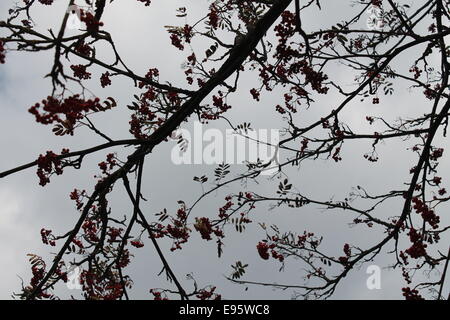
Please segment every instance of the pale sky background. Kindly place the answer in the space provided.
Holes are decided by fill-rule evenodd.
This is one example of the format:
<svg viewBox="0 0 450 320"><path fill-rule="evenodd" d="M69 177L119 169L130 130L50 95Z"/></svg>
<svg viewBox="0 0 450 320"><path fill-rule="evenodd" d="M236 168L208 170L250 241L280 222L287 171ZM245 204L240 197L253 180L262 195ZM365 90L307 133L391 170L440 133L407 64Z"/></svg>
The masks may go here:
<svg viewBox="0 0 450 320"><path fill-rule="evenodd" d="M167 249L167 258L189 291L189 283L183 275L193 273L200 287L213 283L226 299L290 299L292 292L252 286L247 288L230 283L223 277L233 271L230 266L239 260L249 264L246 280L303 284L301 265L294 261L288 262L284 272L278 272L279 266L274 260L264 261L257 255L256 244L265 237L257 222L276 223L281 230L302 233L307 230L326 237L321 247L333 256L340 256L345 242L365 248L374 244L384 236L376 229L370 232L362 225L351 229L347 225L355 216L343 211L328 211L311 206L300 209L278 209L269 211L267 206L261 206L253 213L255 222L241 235L228 228L223 258L217 259L215 241L206 242L194 231L191 241L182 250L171 254ZM30 273L26 253L34 253L49 258L49 250L55 249L42 245L39 232L42 226L60 234L65 233L79 216L68 194L75 188L92 190L98 164L112 149L85 157L81 170L66 169L63 176L52 178L52 182L44 188L39 186L35 167L0 180L0 299L10 299L12 292L20 291L20 276L28 284ZM42 77L50 71L53 52L33 54L9 52L6 64L0 66L1 149L0 172L33 160L49 149L58 152L65 146L73 151L104 142L84 128L73 137L56 138L48 127L36 124L27 109L50 94L50 81ZM207 1L155 0L149 9L136 1L115 1L107 7L103 20L107 29L112 35L123 58L131 69L142 75L151 67L159 67L162 80L170 81L175 85L187 87L180 66L185 55L171 46L164 25L181 25L185 21L175 17L175 9L184 5L189 9L188 23L205 12ZM319 160L302 164L301 168L288 168L291 180L299 191L317 200L343 199L359 184L374 193L400 189L416 159L407 149L413 142L388 141L379 146L380 163L371 164L361 156L371 150L369 141L344 144L343 162ZM174 142L161 144L146 160L143 193L148 200L143 209L149 217L166 207L172 213L177 209L177 200L183 200L190 205L203 191L191 178L207 174L213 183L214 166L190 165L175 166L171 163L170 154ZM355 132L370 133L377 129L367 126L365 115L382 115L390 119L424 113L430 104L420 93L410 92L404 83L398 82L394 96L382 97L381 105L373 105L369 102L354 103L346 109L341 120L346 120ZM249 89L259 84L253 73L241 78L241 89L228 102L234 107L227 115L234 123L251 122L254 129L284 128L284 124L274 111L274 106L279 103L280 93L263 93L259 104L250 98ZM99 85L97 69L87 87L102 98L113 96L120 107L94 118L99 128L113 138L122 139L129 138L128 127L129 113L125 106L131 102L132 95L139 92L126 78L113 78L113 86L103 90ZM400 299L403 282L400 271L382 270L382 290L368 290L366 286L366 265L360 270L353 270L337 289L334 299ZM127 270L134 280L131 298L151 299L149 288L168 287L163 276L156 277L162 266L149 242L144 248L133 250L135 257ZM322 16L304 15L303 25L307 31L332 25L350 16L352 10L333 1L321 1L324 10ZM31 12L40 30L55 28L64 14L67 1L59 0L50 8L37 4ZM343 100L333 92L319 100L306 112L301 113L300 123L305 124L326 114ZM215 216L226 194L246 189L236 184L211 196L196 209L194 216ZM119 216L130 213L131 206L119 182L110 201L113 212ZM261 179L259 185L251 184L249 189L266 195L275 194L278 183ZM351 88L353 79L344 68L334 67L330 76L340 80L346 89ZM380 214L384 217L398 214L403 203L396 201L383 206ZM14 1L4 0L0 2L0 19L4 19ZM439 176L449 177L448 153L444 153ZM372 263L383 267L394 261L382 254ZM442 225L449 225L448 206L439 210ZM62 297L70 295L79 296L79 292L66 290L63 286L58 289ZM225 122L212 122L208 127L226 129ZM409 61L396 61L398 69L409 68ZM170 241L160 241L163 247L170 248ZM445 250L446 239L442 239L440 248ZM448 146L448 141L442 141L441 147ZM387 245L383 252L393 248Z"/></svg>

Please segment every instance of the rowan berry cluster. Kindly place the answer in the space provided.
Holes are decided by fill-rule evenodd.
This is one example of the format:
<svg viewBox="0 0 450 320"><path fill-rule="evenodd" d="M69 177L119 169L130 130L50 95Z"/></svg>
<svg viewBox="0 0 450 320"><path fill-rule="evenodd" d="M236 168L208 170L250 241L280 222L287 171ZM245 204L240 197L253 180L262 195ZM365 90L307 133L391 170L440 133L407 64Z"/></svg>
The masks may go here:
<svg viewBox="0 0 450 320"><path fill-rule="evenodd" d="M285 261L284 260L284 256L275 250L276 246L275 242L269 245L266 241L262 241L258 243L256 247L259 254L262 259L267 260L270 258L270 255L275 259L279 260L281 262ZM271 240L278 241L278 238L274 238ZM269 253L270 250L270 254Z"/></svg>
<svg viewBox="0 0 450 320"><path fill-rule="evenodd" d="M284 256L276 251L274 250L272 250L271 253L273 258L280 261L281 262L285 261L284 260Z"/></svg>
<svg viewBox="0 0 450 320"><path fill-rule="evenodd" d="M179 50L183 51L185 47L184 46L183 41L187 43L190 43L193 36L193 28L187 24L183 27L170 29L169 32L172 45L179 49Z"/></svg>
<svg viewBox="0 0 450 320"><path fill-rule="evenodd" d="M256 89L254 88L250 90L250 92L254 100L259 101L260 101L260 92Z"/></svg>
<svg viewBox="0 0 450 320"><path fill-rule="evenodd" d="M410 240L413 245L404 252L408 254L408 255L415 259L422 257L427 255L426 249L428 245L423 242L423 237L413 228L411 228L408 234L410 238Z"/></svg>
<svg viewBox="0 0 450 320"><path fill-rule="evenodd" d="M83 271L80 277L80 282L82 286L84 293L85 297L89 300L116 300L122 297L124 288L119 278L111 274L107 277L103 277L93 272Z"/></svg>
<svg viewBox="0 0 450 320"><path fill-rule="evenodd" d="M223 219L228 218L229 214L228 216L227 212L234 204L235 203L231 202L231 197L227 197L225 200L227 201L225 205L223 207L219 208L219 218Z"/></svg>
<svg viewBox="0 0 450 320"><path fill-rule="evenodd" d="M144 243L138 240L134 240L136 241L131 241L130 244L135 247L137 248L141 248L144 247Z"/></svg>
<svg viewBox="0 0 450 320"><path fill-rule="evenodd" d="M38 170L37 168L37 174L40 180L39 185L44 186L50 182L50 176L54 173L60 176L63 172L61 165L61 161L57 155L51 151L47 151L46 155L40 155L37 161Z"/></svg>
<svg viewBox="0 0 450 320"><path fill-rule="evenodd" d="M286 110L282 107L279 105L278 104L275 108L277 112L281 114L285 114L286 112Z"/></svg>
<svg viewBox="0 0 450 320"><path fill-rule="evenodd" d="M76 206L77 210L80 210L83 206L83 198L86 197L86 192L85 190L81 191L74 189L75 190L70 193L70 199L76 202Z"/></svg>
<svg viewBox="0 0 450 320"><path fill-rule="evenodd" d="M328 87L323 87L323 82L329 78L321 71L317 72L310 66L308 64L305 59L297 65L293 65L291 68L291 72L296 73L298 67L301 74L305 75L305 84L310 84L313 90L314 90L320 94L324 94L328 93Z"/></svg>
<svg viewBox="0 0 450 320"><path fill-rule="evenodd" d="M211 4L210 9L208 15L208 23L213 29L217 29L219 25L219 14L217 9L216 6L212 5Z"/></svg>
<svg viewBox="0 0 450 320"><path fill-rule="evenodd" d="M217 95L213 95L213 105L215 108L214 110L210 109L207 110L209 111L203 111L201 115L202 120L203 119L210 120L215 120L219 118L219 117L230 109L233 108L225 102L223 93L219 91Z"/></svg>
<svg viewBox="0 0 450 320"><path fill-rule="evenodd" d="M349 260L351 256L351 249L349 245L350 244L345 244L343 249L345 256L343 256L339 257L339 263L340 261L343 265L347 265Z"/></svg>
<svg viewBox="0 0 450 320"><path fill-rule="evenodd" d="M135 111L135 113L131 115L131 120L129 121L130 127L130 133L134 135L136 139L144 139L148 138L149 134L144 131L148 131L149 127L148 124L153 121L157 117L155 113L151 111L148 103L144 101L141 101L139 106ZM155 124L160 124L162 123L161 119ZM150 89L148 93L151 93Z"/></svg>
<svg viewBox="0 0 450 320"><path fill-rule="evenodd" d="M80 20L85 23L86 27L88 32L94 33L98 32L99 28L103 26L104 25L103 22L98 21L95 17L91 12L86 12L83 10L81 10Z"/></svg>
<svg viewBox="0 0 450 320"><path fill-rule="evenodd" d="M382 3L382 0L371 0L372 5L376 6L381 7Z"/></svg>
<svg viewBox="0 0 450 320"><path fill-rule="evenodd" d="M172 251L178 250L182 248L181 245L187 242L190 236L190 229L186 226L187 220L187 214L185 208L178 209L176 217L171 218L173 224L168 224L165 229L160 228L159 232L160 236L164 235L169 237L174 240L171 250Z"/></svg>
<svg viewBox="0 0 450 320"><path fill-rule="evenodd" d="M278 24L275 28L276 35L279 39L278 44L276 51L275 57L280 58L283 62L287 62L294 57L298 55L298 52L291 47L291 46L287 44L289 38L295 34L296 26L295 18L295 14L289 11L286 11L281 14L282 19L280 24Z"/></svg>
<svg viewBox="0 0 450 320"><path fill-rule="evenodd" d="M40 232L41 234L41 238L43 243L47 245L53 246L57 245L56 244L54 240L54 238L52 235L52 230L45 230L47 229L42 228Z"/></svg>
<svg viewBox="0 0 450 320"><path fill-rule="evenodd" d="M427 99L432 100L436 98L437 94L437 93L440 89L440 85L438 84L435 85L433 89L432 89L430 84L427 84L425 89L424 92L423 92Z"/></svg>
<svg viewBox="0 0 450 320"><path fill-rule="evenodd" d="M421 215L424 221L429 223L433 229L437 229L440 221L440 218L435 214L434 210L431 209L417 197L413 197L412 201L414 205L413 207L416 212Z"/></svg>
<svg viewBox="0 0 450 320"><path fill-rule="evenodd" d="M418 79L421 75L422 71L419 67L415 66L413 66L409 71L409 72L414 73L414 79Z"/></svg>
<svg viewBox="0 0 450 320"><path fill-rule="evenodd" d="M82 241L78 239L73 238L75 239L72 240L73 245L74 244L81 249L84 249L84 245Z"/></svg>
<svg viewBox="0 0 450 320"><path fill-rule="evenodd" d="M121 228L109 227L108 230L107 234L109 238L108 241L110 243L112 243L118 241L117 238L121 238L122 232L123 234L123 229Z"/></svg>
<svg viewBox="0 0 450 320"><path fill-rule="evenodd" d="M221 295L216 293L215 294L216 287L213 286L208 289L201 289L196 295L197 298L201 300L221 300Z"/></svg>
<svg viewBox="0 0 450 320"><path fill-rule="evenodd" d="M304 138L301 143L300 154L302 154L302 156L308 147L309 141L307 138L306 138Z"/></svg>
<svg viewBox="0 0 450 320"><path fill-rule="evenodd" d="M0 43L0 64L4 64L5 63L5 59L6 57L4 51L5 53L5 49L4 44L1 40Z"/></svg>
<svg viewBox="0 0 450 320"><path fill-rule="evenodd" d="M83 119L86 113L91 112L105 111L109 107L104 107L100 104L100 100L98 98L86 100L81 99L79 95L75 95L62 100L60 100L50 96L45 100L32 106L28 111L35 116L37 122L46 125L57 122L60 126L56 126L53 130L56 135L68 134L73 135L74 133L74 128L77 121Z"/></svg>
<svg viewBox="0 0 450 320"><path fill-rule="evenodd" d="M340 155L341 148L339 147L338 146L335 150L335 151L332 156L332 159L336 162L342 161L342 157Z"/></svg>
<svg viewBox="0 0 450 320"><path fill-rule="evenodd" d="M167 296L163 296L162 292L158 291L154 289L151 289L150 292L154 297L154 298L155 301L159 301L168 300Z"/></svg>
<svg viewBox="0 0 450 320"><path fill-rule="evenodd" d="M107 86L111 85L111 83L112 83L110 78L111 74L108 72L104 72L106 73L103 73L100 79L101 85L104 89Z"/></svg>
<svg viewBox="0 0 450 320"><path fill-rule="evenodd" d="M406 288L402 288L403 294L406 300L424 300L422 296L419 294L418 290L409 288L410 287L404 287Z"/></svg>
<svg viewBox="0 0 450 320"><path fill-rule="evenodd" d="M33 289L38 286L38 285L45 276L46 273L45 268L45 264L44 266L40 265L35 265L31 267L32 275L33 275L30 281L31 288L33 288ZM41 292L37 295L41 298L49 298L51 295L44 292Z"/></svg>
<svg viewBox="0 0 450 320"><path fill-rule="evenodd" d="M223 238L224 237L223 233L218 227L214 228L213 227L209 218L204 217L202 218L196 218L196 224L195 222L194 227L201 235L202 239L208 240L208 241L212 239L211 236L213 234L219 238Z"/></svg>
<svg viewBox="0 0 450 320"><path fill-rule="evenodd" d="M91 73L90 73L86 71L86 67L87 66L79 64L81 65L73 65L70 67L74 73L74 77L78 78L82 80L86 80L91 78Z"/></svg>
<svg viewBox="0 0 450 320"><path fill-rule="evenodd" d="M81 54L82 55L90 57L93 51L93 50L89 45L84 42L84 40L83 40L78 43L77 43L75 47L75 51Z"/></svg>
<svg viewBox="0 0 450 320"><path fill-rule="evenodd" d="M297 238L296 246L300 248L304 248L307 241L314 237L314 233L309 232L305 231L304 231L303 235L299 235Z"/></svg>
<svg viewBox="0 0 450 320"><path fill-rule="evenodd" d="M99 168L101 169L103 174L108 175L110 174L111 170L112 170L117 166L117 162L115 158L115 154L111 153L107 155L107 157L106 161L103 161L98 164Z"/></svg>
<svg viewBox="0 0 450 320"><path fill-rule="evenodd" d="M98 230L98 221L97 221L93 219L88 219L83 223L82 228L84 232L84 236L88 241L92 243L96 243L99 241L99 237L97 236Z"/></svg>
<svg viewBox="0 0 450 320"><path fill-rule="evenodd" d="M441 157L443 156L444 149L440 148L436 148L435 150L434 148L430 156L430 160L435 161L436 161Z"/></svg>
<svg viewBox="0 0 450 320"><path fill-rule="evenodd" d="M261 258L265 260L268 260L270 256L269 253L269 245L266 243L268 242L259 242L257 245L257 250Z"/></svg>

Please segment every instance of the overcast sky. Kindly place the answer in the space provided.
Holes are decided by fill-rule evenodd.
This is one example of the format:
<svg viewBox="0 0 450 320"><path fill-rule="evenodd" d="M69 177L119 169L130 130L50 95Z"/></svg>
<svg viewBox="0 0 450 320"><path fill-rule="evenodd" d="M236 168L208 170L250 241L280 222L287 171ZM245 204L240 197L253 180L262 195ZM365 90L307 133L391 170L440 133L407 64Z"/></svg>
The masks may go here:
<svg viewBox="0 0 450 320"><path fill-rule="evenodd" d="M186 274L193 273L200 286L215 284L224 298L263 299L287 299L293 292L251 286L247 288L230 283L224 277L233 271L230 266L239 260L249 264L247 280L303 284L302 265L291 260L283 272L278 272L279 266L274 260L264 261L258 256L255 246L265 235L256 222L276 223L281 230L302 233L306 230L325 236L322 248L331 255L339 256L345 242L365 247L375 244L384 235L375 228L370 234L364 227L348 228L354 216L346 212L325 210L311 206L300 209L270 209L261 205L256 211L253 224L241 235L229 228L223 257L218 260L214 241L204 242L196 232L182 251L166 254L175 272L183 279ZM74 188L92 190L98 162L104 159L108 151L86 157L81 170L68 169L44 188L40 187L34 168L0 180L0 298L9 299L13 291L20 292L21 276L27 285L31 275L26 253L34 253L49 258L49 248L41 243L39 231L43 226L63 235L79 217L68 195ZM0 171L34 160L47 150L58 151L67 146L72 151L92 146L103 141L86 130L79 130L74 137L56 138L49 128L35 123L27 109L51 93L50 81L42 77L51 70L52 52L33 54L9 52L6 65L0 65L1 150ZM149 9L136 1L116 1L107 7L103 20L107 29L113 36L119 51L130 68L143 76L148 68L159 67L161 78L179 86L186 86L181 68L184 56L171 46L164 25L178 25L185 22L175 17L175 8L187 6L192 17L188 16L189 22L205 13L207 1L155 1ZM361 156L370 150L370 141L345 146L343 153L344 162L319 160L304 163L300 168L288 168L289 177L299 191L317 200L344 199L358 184L374 193L401 189L415 160L406 149L410 144L391 140L379 148L380 162L371 165ZM159 145L146 161L143 190L148 202L142 207L149 217L166 207L172 213L177 209L177 200L184 200L189 204L202 194L201 186L191 180L195 176L208 175L213 182L214 165L172 165L170 154L175 142ZM350 123L353 130L363 133L374 132L364 121L366 114L379 115L392 119L400 116L421 114L428 106L422 96L408 90L404 83L398 83L396 94L383 100L382 104L354 103L343 113L342 119ZM233 107L228 116L236 124L249 121L255 129L281 129L286 126L274 113L274 106L279 103L280 93L262 94L261 103L255 103L247 92L258 83L254 73L242 78L241 89L228 101ZM87 86L102 99L112 95L117 100L119 107L94 119L99 128L114 139L129 138L128 127L129 113L125 106L131 102L132 95L139 92L128 79L114 78L112 87L102 90L97 76ZM353 270L337 289L334 298L351 299L400 299L403 285L400 271L382 270L382 290L368 290L366 286L366 265L359 270ZM133 298L150 299L149 288L169 286L163 277L156 277L162 265L148 243L144 248L133 250L135 257L127 270L134 280ZM337 1L322 1L323 13L320 17L305 15L303 23L306 31L328 26L351 16L348 6L336 5ZM37 4L32 12L39 30L56 28L64 14L67 1L60 0L50 9ZM226 194L246 189L244 185L235 184L220 192L213 194L196 208L195 216L215 216ZM301 117L302 124L325 115L341 101L341 97L332 92L318 101ZM121 184L117 185L110 204L117 216L130 215L130 204ZM248 189L267 195L275 194L277 183L264 178L257 184L249 184ZM332 76L350 89L353 81L344 68L334 67ZM398 214L403 203L390 201L379 213L383 218ZM14 1L4 0L0 2L0 20L5 18ZM394 261L383 253L372 263L383 268ZM441 163L440 176L449 176L448 152ZM226 122L209 123L205 128L227 129ZM63 288L57 290L64 296L80 294ZM450 218L441 216L442 225L448 225ZM170 242L160 241L164 248L170 248ZM244 170L238 166L232 166L235 173ZM116 149L122 155L131 153L127 150ZM442 141L441 147L448 146L448 141ZM408 66L396 61L399 68ZM189 281L183 281L189 289Z"/></svg>

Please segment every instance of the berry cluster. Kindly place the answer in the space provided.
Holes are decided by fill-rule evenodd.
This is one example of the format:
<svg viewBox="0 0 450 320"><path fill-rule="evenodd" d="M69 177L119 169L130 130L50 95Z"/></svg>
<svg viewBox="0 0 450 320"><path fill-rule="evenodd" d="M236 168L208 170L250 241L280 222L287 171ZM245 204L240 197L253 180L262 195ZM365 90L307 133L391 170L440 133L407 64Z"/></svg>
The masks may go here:
<svg viewBox="0 0 450 320"><path fill-rule="evenodd" d="M32 292L40 283L46 275L46 265L41 257L33 254L28 254L30 263L31 263L31 267L32 277L30 281L30 285L24 288L24 294L23 298L26 298L28 294ZM52 295L44 291L37 292L36 298L41 299L48 299L52 297ZM57 269L57 273L63 274L60 270L60 264Z"/></svg>
<svg viewBox="0 0 450 320"><path fill-rule="evenodd" d="M223 238L224 236L221 230L217 227L213 229L213 227L209 219L205 217L201 218L196 218L196 222L194 226L194 227L201 235L202 239L208 240L208 241L212 239L211 236L213 233L218 237Z"/></svg>
<svg viewBox="0 0 450 320"><path fill-rule="evenodd" d="M202 289L197 293L196 297L201 300L221 300L221 295L216 293L215 294L216 287L212 287L208 290L209 289Z"/></svg>
<svg viewBox="0 0 450 320"><path fill-rule="evenodd" d="M257 250L261 258L265 260L268 260L270 256L269 251L270 249L270 253L274 259L276 259L283 263L284 259L284 256L273 249L275 249L276 245L275 243L270 244L270 246L266 241L262 241L257 244ZM278 241L277 237L272 239L274 241Z"/></svg>
<svg viewBox="0 0 450 320"><path fill-rule="evenodd" d="M88 219L83 223L82 228L84 232L84 236L88 241L92 243L96 243L100 240L98 236L97 237L98 229L98 221L97 221L93 219Z"/></svg>
<svg viewBox="0 0 450 320"><path fill-rule="evenodd" d="M108 72L104 73L103 73L100 79L101 85L104 89L107 86L111 85L111 82L112 84L110 77L112 75Z"/></svg>
<svg viewBox="0 0 450 320"><path fill-rule="evenodd" d="M117 162L115 158L115 154L111 153L107 155L107 157L106 161L103 161L98 164L99 168L101 169L103 174L108 175L110 174L111 170L113 170L117 164Z"/></svg>
<svg viewBox="0 0 450 320"><path fill-rule="evenodd" d="M98 32L99 28L104 25L103 22L98 21L95 17L91 12L86 12L82 10L81 9L81 13L80 20L85 23L86 27L88 32L93 33L94 33Z"/></svg>
<svg viewBox="0 0 450 320"><path fill-rule="evenodd" d="M231 202L231 197L226 197L225 201L226 200L227 201L225 205L223 207L219 208L219 215L218 213L219 218L224 219L228 218L228 216L229 216L227 212L234 204L235 203Z"/></svg>
<svg viewBox="0 0 450 320"><path fill-rule="evenodd" d="M272 250L271 253L273 258L280 261L281 262L285 261L284 260L284 256L276 251L274 250Z"/></svg>
<svg viewBox="0 0 450 320"><path fill-rule="evenodd" d="M46 273L45 268L45 266L38 265L34 265L31 269L33 275L30 281L30 284L32 288L34 288L38 286L38 285L44 277ZM51 296L52 295L42 292L38 294L39 299L40 298L50 298Z"/></svg>
<svg viewBox="0 0 450 320"><path fill-rule="evenodd" d="M4 44L1 40L0 43L0 64L4 64L5 62L5 53L4 55L5 49Z"/></svg>
<svg viewBox="0 0 450 320"><path fill-rule="evenodd" d="M382 3L382 0L371 0L372 5L376 6L381 7Z"/></svg>
<svg viewBox="0 0 450 320"><path fill-rule="evenodd" d="M402 288L403 294L406 300L424 300L422 296L419 294L418 290L414 289L410 289L409 287L404 287L406 288Z"/></svg>
<svg viewBox="0 0 450 320"><path fill-rule="evenodd" d="M314 233L312 233L304 231L303 235L297 237L297 241L296 246L300 248L304 248L307 241L314 237Z"/></svg>
<svg viewBox="0 0 450 320"><path fill-rule="evenodd" d="M119 240L116 239L120 237L121 237L123 230L122 228L109 227L108 230L107 234L109 238L108 241L109 243L113 243Z"/></svg>
<svg viewBox="0 0 450 320"><path fill-rule="evenodd" d="M260 101L260 92L256 89L254 88L250 90L250 92L254 100L259 101Z"/></svg>
<svg viewBox="0 0 450 320"><path fill-rule="evenodd" d="M185 47L184 46L183 41L187 42L185 43L190 43L193 36L193 28L187 24L183 27L177 28L173 28L169 30L171 42L173 46L174 46L180 50L183 51Z"/></svg>
<svg viewBox="0 0 450 320"><path fill-rule="evenodd" d="M147 103L143 102L135 111L137 112L131 116L131 120L129 121L130 127L129 132L134 135L136 139L145 139L150 136L143 131L147 130L148 124L152 121L157 117L155 113L151 111ZM162 121L159 119L158 124Z"/></svg>
<svg viewBox="0 0 450 320"><path fill-rule="evenodd" d="M41 234L41 238L43 243L47 245L53 246L57 245L56 244L54 240L54 238L52 235L52 230L45 230L47 229L42 228L40 232Z"/></svg>
<svg viewBox="0 0 450 320"><path fill-rule="evenodd" d="M84 249L84 245L81 240L77 239L74 238L72 241L73 245L74 244L81 249Z"/></svg>
<svg viewBox="0 0 450 320"><path fill-rule="evenodd" d="M81 99L79 95L74 95L63 100L59 100L50 96L45 100L32 106L28 111L35 116L37 122L45 125L55 123L55 122L59 124L53 130L56 135L74 134L74 128L77 121L83 119L85 114L89 112L94 112L105 111L111 107L104 107L100 104L100 100L98 98L86 100ZM40 111L41 108L43 112Z"/></svg>
<svg viewBox="0 0 450 320"><path fill-rule="evenodd" d="M304 138L301 143L300 153L302 156L308 147L309 141L307 138Z"/></svg>
<svg viewBox="0 0 450 320"><path fill-rule="evenodd" d="M312 88L316 91L321 94L326 94L328 91L328 87L325 87L322 85L323 81L327 80L328 76L323 74L323 72L317 72L311 67L307 64L305 60L300 64L300 72L305 75L306 84L310 84Z"/></svg>
<svg viewBox="0 0 450 320"><path fill-rule="evenodd" d="M332 156L332 159L336 162L342 161L342 159L340 155L341 148L339 147L338 146L335 150L335 151Z"/></svg>
<svg viewBox="0 0 450 320"><path fill-rule="evenodd" d="M268 250L269 252L269 245L265 242L259 242L257 245L257 250L261 258L265 260L268 260L270 256Z"/></svg>
<svg viewBox="0 0 450 320"><path fill-rule="evenodd" d="M421 215L424 221L429 223L433 229L437 229L440 221L440 218L435 214L434 210L431 209L417 197L413 197L412 201L414 205L413 208L415 209L417 213Z"/></svg>
<svg viewBox="0 0 450 320"><path fill-rule="evenodd" d="M291 47L287 43L288 39L294 35L296 30L295 14L289 11L286 11L281 14L282 19L281 23L275 27L276 36L279 37L278 47L277 45L275 57L280 59L284 62L288 62L293 57L298 55L298 52Z"/></svg>
<svg viewBox="0 0 450 320"><path fill-rule="evenodd" d="M156 301L159 301L168 300L167 296L165 295L163 296L162 292L158 291L154 289L151 289L150 292L154 297L155 302Z"/></svg>
<svg viewBox="0 0 450 320"><path fill-rule="evenodd" d="M91 73L90 73L86 71L86 67L87 66L79 64L81 65L73 65L70 67L74 73L74 77L78 78L82 80L86 80L91 78Z"/></svg>
<svg viewBox="0 0 450 320"><path fill-rule="evenodd" d="M83 271L80 278L80 282L83 288L84 293L85 297L89 300L116 300L123 296L124 285L118 275L110 274L109 277L105 277L98 275L93 272Z"/></svg>
<svg viewBox="0 0 450 320"><path fill-rule="evenodd" d="M343 256L339 257L339 262L343 264L343 265L347 265L349 260L351 256L351 250L349 244L345 244L343 249L345 256Z"/></svg>
<svg viewBox="0 0 450 320"><path fill-rule="evenodd" d="M61 161L57 155L51 151L47 151L46 155L40 155L37 161L38 170L37 168L37 174L40 180L40 185L43 186L50 182L50 178L51 174L55 173L60 176L63 172L61 165Z"/></svg>
<svg viewBox="0 0 450 320"><path fill-rule="evenodd" d="M443 156L444 149L440 148L436 148L438 149L433 149L433 151L430 156L430 160L435 161L436 161L441 157Z"/></svg>
<svg viewBox="0 0 450 320"><path fill-rule="evenodd" d="M178 35L174 33L172 33L170 37L172 45L173 45L180 50L184 50L184 44L183 46L182 41Z"/></svg>
<svg viewBox="0 0 450 320"><path fill-rule="evenodd" d="M213 29L217 29L219 25L219 16L218 11L215 5L211 5L210 8L210 10L208 14L208 23Z"/></svg>
<svg viewBox="0 0 450 320"><path fill-rule="evenodd" d="M233 108L225 102L223 93L219 91L218 96L214 95L213 96L213 105L215 108L215 110L208 109L208 111L203 111L201 115L202 120L203 119L210 120L215 120L219 118L221 114L226 113L229 109Z"/></svg>
<svg viewBox="0 0 450 320"><path fill-rule="evenodd" d="M39 0L40 3L46 5L52 5L54 0Z"/></svg>
<svg viewBox="0 0 450 320"><path fill-rule="evenodd" d="M86 191L84 190L80 192L79 190L75 189L70 194L70 199L76 202L76 206L77 210L80 210L83 206L84 205L82 199L82 198L86 197Z"/></svg>
<svg viewBox="0 0 450 320"><path fill-rule="evenodd" d="M131 241L130 244L135 247L137 248L141 248L144 247L144 243L140 242L142 241L136 240L135 241Z"/></svg>
<svg viewBox="0 0 450 320"><path fill-rule="evenodd" d="M423 92L427 99L432 100L436 98L437 97L437 93L440 89L440 85L438 84L435 85L433 89L432 89L430 84L427 84L425 89L424 92Z"/></svg>
<svg viewBox="0 0 450 320"><path fill-rule="evenodd" d="M421 75L422 71L419 67L415 66L411 67L413 68L410 68L409 72L414 73L414 79L418 79Z"/></svg>
<svg viewBox="0 0 450 320"><path fill-rule="evenodd" d="M186 243L190 236L190 231L186 226L187 215L184 208L180 208L177 212L177 217L172 219L172 224L167 224L166 231L167 235L173 239L174 243L171 249L171 252L181 248L181 244Z"/></svg>
<svg viewBox="0 0 450 320"><path fill-rule="evenodd" d="M93 53L93 49L87 44L86 44L83 39L82 41L78 42L75 47L75 51L82 55L89 57Z"/></svg>
<svg viewBox="0 0 450 320"><path fill-rule="evenodd" d="M413 228L411 228L408 234L413 245L404 252L408 254L408 255L415 259L422 257L427 255L426 249L428 245L423 243L423 237Z"/></svg>

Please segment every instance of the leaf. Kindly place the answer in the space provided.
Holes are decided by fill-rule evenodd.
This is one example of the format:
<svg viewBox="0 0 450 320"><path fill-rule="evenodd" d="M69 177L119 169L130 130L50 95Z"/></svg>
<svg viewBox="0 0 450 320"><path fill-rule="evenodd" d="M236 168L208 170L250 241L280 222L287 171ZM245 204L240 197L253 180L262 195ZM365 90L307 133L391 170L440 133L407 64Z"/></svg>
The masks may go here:
<svg viewBox="0 0 450 320"><path fill-rule="evenodd" d="M238 279L242 277L246 272L246 270L245 270L248 266L248 264L242 265L243 264L239 261L238 261L234 264L236 265L231 265L234 271L231 276L233 280L234 279Z"/></svg>
<svg viewBox="0 0 450 320"><path fill-rule="evenodd" d="M215 172L216 181L219 181L225 178L230 172L229 170L230 166L229 164L221 163L223 164L219 164L218 168L215 169L214 174Z"/></svg>
<svg viewBox="0 0 450 320"><path fill-rule="evenodd" d="M243 122L245 123L237 125L237 126L235 131L241 135L243 131L246 134L248 134L248 131L253 131L253 129L251 127L251 123Z"/></svg>
<svg viewBox="0 0 450 320"><path fill-rule="evenodd" d="M202 183L202 184L208 181L208 179L204 174L202 177L197 177L196 175L193 179L194 181Z"/></svg>
<svg viewBox="0 0 450 320"><path fill-rule="evenodd" d="M279 183L277 194L281 195L279 196L286 195L288 191L292 189L292 184L289 184L289 183L288 179L283 180L285 181Z"/></svg>

